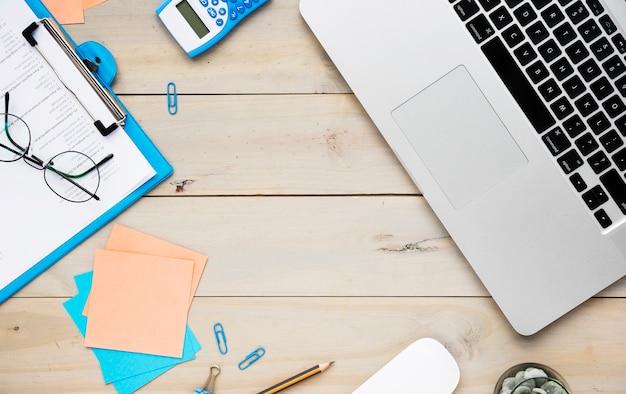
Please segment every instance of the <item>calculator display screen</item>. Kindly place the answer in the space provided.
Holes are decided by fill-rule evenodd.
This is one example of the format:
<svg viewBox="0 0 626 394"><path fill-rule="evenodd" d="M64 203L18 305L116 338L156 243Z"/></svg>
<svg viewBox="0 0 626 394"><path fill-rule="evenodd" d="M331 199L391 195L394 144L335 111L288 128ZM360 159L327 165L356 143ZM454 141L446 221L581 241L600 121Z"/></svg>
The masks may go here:
<svg viewBox="0 0 626 394"><path fill-rule="evenodd" d="M198 37L201 38L207 35L210 31L190 5L186 0L184 0L175 6L179 11L183 17L189 24Z"/></svg>

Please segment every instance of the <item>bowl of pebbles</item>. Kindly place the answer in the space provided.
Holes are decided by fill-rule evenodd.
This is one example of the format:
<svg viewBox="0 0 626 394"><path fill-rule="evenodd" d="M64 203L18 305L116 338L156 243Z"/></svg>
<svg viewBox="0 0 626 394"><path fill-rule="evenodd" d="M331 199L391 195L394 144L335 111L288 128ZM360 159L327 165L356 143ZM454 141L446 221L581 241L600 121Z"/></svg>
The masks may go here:
<svg viewBox="0 0 626 394"><path fill-rule="evenodd" d="M563 377L550 367L537 363L522 363L514 366L508 369L499 379L494 390L494 394L572 394L568 386Z"/></svg>

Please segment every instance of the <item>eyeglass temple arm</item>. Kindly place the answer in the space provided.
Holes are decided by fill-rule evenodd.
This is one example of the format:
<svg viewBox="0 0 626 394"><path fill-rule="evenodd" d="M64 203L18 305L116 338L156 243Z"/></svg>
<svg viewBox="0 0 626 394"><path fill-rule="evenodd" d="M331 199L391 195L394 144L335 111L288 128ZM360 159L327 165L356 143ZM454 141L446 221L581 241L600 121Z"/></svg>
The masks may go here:
<svg viewBox="0 0 626 394"><path fill-rule="evenodd" d="M104 158L99 162L86 171L80 174L76 175L69 175L55 169L51 163L47 165L47 168L63 178L96 200L99 201L100 199L97 195L89 191L73 180L72 178L79 178L86 175L102 165L112 159L115 156L111 153Z"/></svg>
<svg viewBox="0 0 626 394"><path fill-rule="evenodd" d="M51 166L47 167L47 168L54 172L61 177L74 185L74 186L78 188L95 200L99 201L100 199L96 194L89 191L76 182L72 179L68 177L64 174L62 172L58 171Z"/></svg>

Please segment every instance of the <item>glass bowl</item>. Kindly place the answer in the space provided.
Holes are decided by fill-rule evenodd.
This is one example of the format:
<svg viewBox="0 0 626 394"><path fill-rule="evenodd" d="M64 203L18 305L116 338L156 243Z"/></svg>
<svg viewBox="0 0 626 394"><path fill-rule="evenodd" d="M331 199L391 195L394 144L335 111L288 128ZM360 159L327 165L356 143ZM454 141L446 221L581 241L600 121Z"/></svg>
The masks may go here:
<svg viewBox="0 0 626 394"><path fill-rule="evenodd" d="M515 365L504 372L498 380L494 389L494 394L572 394L567 383L561 375L553 369L545 365L538 363L531 362Z"/></svg>

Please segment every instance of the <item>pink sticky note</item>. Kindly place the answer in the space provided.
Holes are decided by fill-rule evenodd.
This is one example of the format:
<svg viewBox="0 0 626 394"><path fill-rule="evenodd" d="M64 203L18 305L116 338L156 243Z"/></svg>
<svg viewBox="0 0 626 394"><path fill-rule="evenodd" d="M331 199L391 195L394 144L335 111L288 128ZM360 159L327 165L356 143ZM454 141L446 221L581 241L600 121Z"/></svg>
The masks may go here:
<svg viewBox="0 0 626 394"><path fill-rule="evenodd" d="M43 0L44 4L60 24L73 24L84 23L83 0Z"/></svg>
<svg viewBox="0 0 626 394"><path fill-rule="evenodd" d="M189 303L191 304L196 291L202 276L208 257L202 254L177 245L115 223L112 230L105 249L110 250L167 257L194 261L194 268L191 293Z"/></svg>
<svg viewBox="0 0 626 394"><path fill-rule="evenodd" d="M85 338L85 346L174 357L181 357L184 343L189 304L189 295L194 265L193 261L105 250L96 250L93 279L90 295L89 314Z"/></svg>

